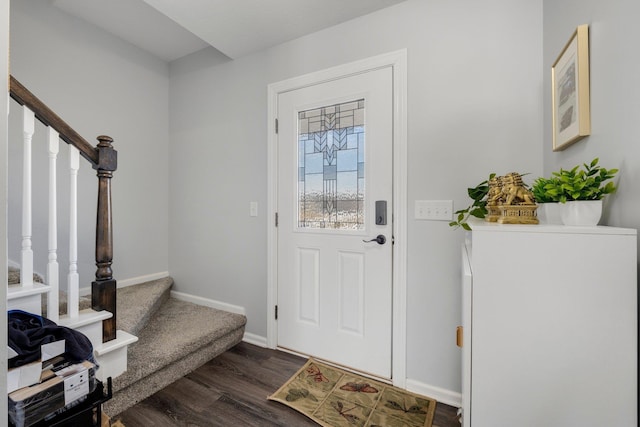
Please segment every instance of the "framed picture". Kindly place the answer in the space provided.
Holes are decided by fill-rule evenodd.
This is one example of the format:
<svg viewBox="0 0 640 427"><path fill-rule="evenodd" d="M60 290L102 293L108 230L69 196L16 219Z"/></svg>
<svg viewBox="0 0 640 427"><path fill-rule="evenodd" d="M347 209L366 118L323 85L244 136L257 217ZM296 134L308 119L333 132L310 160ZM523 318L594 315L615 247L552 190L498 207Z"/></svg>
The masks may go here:
<svg viewBox="0 0 640 427"><path fill-rule="evenodd" d="M578 26L552 67L552 107L553 123L552 127L553 135L553 151L561 151L585 136L589 135L591 131L590 116L589 79L589 67L588 24Z"/></svg>

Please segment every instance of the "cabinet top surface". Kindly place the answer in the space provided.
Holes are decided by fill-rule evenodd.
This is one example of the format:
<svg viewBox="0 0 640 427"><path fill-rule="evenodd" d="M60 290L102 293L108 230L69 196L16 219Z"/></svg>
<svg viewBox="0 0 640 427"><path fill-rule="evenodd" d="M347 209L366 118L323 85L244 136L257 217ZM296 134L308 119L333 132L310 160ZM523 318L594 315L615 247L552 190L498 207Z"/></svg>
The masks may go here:
<svg viewBox="0 0 640 427"><path fill-rule="evenodd" d="M488 222L480 219L470 218L469 224L472 231L509 232L547 233L587 234L630 235L637 236L637 229L603 226L590 226L586 227L580 226L571 226L548 224L527 225L523 224L501 224L493 222Z"/></svg>

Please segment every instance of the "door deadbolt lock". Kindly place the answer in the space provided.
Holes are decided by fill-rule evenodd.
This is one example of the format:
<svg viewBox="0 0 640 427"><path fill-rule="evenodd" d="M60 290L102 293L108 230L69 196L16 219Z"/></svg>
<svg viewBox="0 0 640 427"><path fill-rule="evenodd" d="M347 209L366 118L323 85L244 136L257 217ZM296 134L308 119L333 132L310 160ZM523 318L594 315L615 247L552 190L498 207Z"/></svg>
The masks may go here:
<svg viewBox="0 0 640 427"><path fill-rule="evenodd" d="M387 225L387 203L385 200L375 201L375 225Z"/></svg>

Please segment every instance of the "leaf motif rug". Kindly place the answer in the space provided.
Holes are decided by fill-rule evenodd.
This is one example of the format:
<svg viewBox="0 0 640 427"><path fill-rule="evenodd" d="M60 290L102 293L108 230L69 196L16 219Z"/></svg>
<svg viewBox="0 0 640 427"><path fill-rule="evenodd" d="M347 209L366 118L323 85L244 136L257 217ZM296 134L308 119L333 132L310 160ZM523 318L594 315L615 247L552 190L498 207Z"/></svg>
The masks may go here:
<svg viewBox="0 0 640 427"><path fill-rule="evenodd" d="M416 427L431 427L437 401L432 399L328 365L310 358L301 369L268 399L282 403L302 413L322 426L329 427L355 426L370 427L399 427L403 426Z"/></svg>

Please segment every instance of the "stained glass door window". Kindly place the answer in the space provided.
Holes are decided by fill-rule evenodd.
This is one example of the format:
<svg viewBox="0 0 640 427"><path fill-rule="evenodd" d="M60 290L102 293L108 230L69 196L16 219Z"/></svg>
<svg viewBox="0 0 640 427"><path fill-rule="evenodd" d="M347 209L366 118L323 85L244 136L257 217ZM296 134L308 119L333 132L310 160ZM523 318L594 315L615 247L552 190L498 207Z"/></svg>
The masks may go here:
<svg viewBox="0 0 640 427"><path fill-rule="evenodd" d="M298 112L298 228L364 229L364 176L365 163L364 148L365 144L364 99Z"/></svg>

